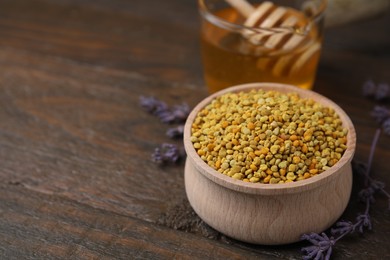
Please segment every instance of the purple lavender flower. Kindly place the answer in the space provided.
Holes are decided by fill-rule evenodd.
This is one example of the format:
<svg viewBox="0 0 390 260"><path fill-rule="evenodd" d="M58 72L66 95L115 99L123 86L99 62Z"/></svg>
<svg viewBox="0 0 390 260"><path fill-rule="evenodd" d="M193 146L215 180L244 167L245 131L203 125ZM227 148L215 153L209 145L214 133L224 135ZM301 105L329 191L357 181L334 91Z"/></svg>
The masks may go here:
<svg viewBox="0 0 390 260"><path fill-rule="evenodd" d="M373 203L375 202L375 200L374 195L375 191L370 185L369 187L362 189L358 194L359 198L362 202L366 202L369 201Z"/></svg>
<svg viewBox="0 0 390 260"><path fill-rule="evenodd" d="M387 108L386 107L377 105L377 107L376 105L371 113L371 115L375 118L378 123L381 123L390 118L390 110Z"/></svg>
<svg viewBox="0 0 390 260"><path fill-rule="evenodd" d="M374 96L376 91L376 87L375 83L371 80L366 80L368 81L364 82L363 87L363 95L367 97L369 97Z"/></svg>
<svg viewBox="0 0 390 260"><path fill-rule="evenodd" d="M364 190L368 189L368 192L363 190L360 192L365 192L361 194L359 192L359 197L365 197L370 196L370 202L375 202L375 198L374 197L375 193L380 192L386 196L388 198L389 208L390 210L390 195L385 189L385 183L380 181L374 180L370 178L370 183L369 187Z"/></svg>
<svg viewBox="0 0 390 260"><path fill-rule="evenodd" d="M353 224L352 222L348 221L340 221L335 224L337 228L332 228L331 230L331 234L334 235L340 235L334 241L336 242L344 236L348 234L354 233L356 229L357 230L361 233L365 232L364 231L364 227L370 230L372 229L372 225L370 216L368 212L369 207L369 203L367 201L367 205L366 212L363 214L359 214L356 218L357 223Z"/></svg>
<svg viewBox="0 0 390 260"><path fill-rule="evenodd" d="M162 165L168 163L177 163L180 157L180 152L177 146L173 144L165 143L158 147L157 147L152 155L152 160L157 163Z"/></svg>
<svg viewBox="0 0 390 260"><path fill-rule="evenodd" d="M369 201L370 203L374 203L375 201L375 196L374 198L375 193L379 191L385 194L389 199L390 201L390 198L385 190L385 183L384 183L380 181L374 180L368 176L366 176L367 179L369 184L367 187L361 190L360 191L358 195L359 195L359 199L363 202L365 202Z"/></svg>
<svg viewBox="0 0 390 260"><path fill-rule="evenodd" d="M168 106L163 102L153 97L148 97L140 96L140 105L148 112L152 114L157 114L168 109Z"/></svg>
<svg viewBox="0 0 390 260"><path fill-rule="evenodd" d="M355 227L353 223L349 221L347 221L341 220L335 224L336 227L331 229L331 234L334 235L343 235L349 233L353 233L355 229Z"/></svg>
<svg viewBox="0 0 390 260"><path fill-rule="evenodd" d="M174 138L183 136L184 129L184 125L180 125L178 126L173 128L169 128L166 133L170 138Z"/></svg>
<svg viewBox="0 0 390 260"><path fill-rule="evenodd" d="M389 84L385 83L381 83L377 85L371 80L367 80L363 85L362 90L363 88L363 95L367 97L374 97L376 101L377 100L382 100L388 98L390 95L390 88Z"/></svg>
<svg viewBox="0 0 390 260"><path fill-rule="evenodd" d="M352 164L353 172L363 176L364 177L367 171L367 164L358 160L355 157L352 161Z"/></svg>
<svg viewBox="0 0 390 260"><path fill-rule="evenodd" d="M153 97L146 97L140 96L140 105L148 112L156 116L164 123L184 122L189 114L190 110L189 106L187 104L177 105L171 108L169 107L163 102Z"/></svg>
<svg viewBox="0 0 390 260"><path fill-rule="evenodd" d="M316 260L322 259L329 260L332 253L332 248L336 241L331 237L329 238L324 232L320 235L315 233L311 233L309 234L304 234L300 239L309 241L312 245L307 247L302 248L302 252L305 254L303 258L305 260L315 259Z"/></svg>
<svg viewBox="0 0 390 260"><path fill-rule="evenodd" d="M390 88L388 84L386 83L380 83L379 85L378 83L375 93L375 99L377 100L381 100L385 99L389 97L389 92Z"/></svg>
<svg viewBox="0 0 390 260"><path fill-rule="evenodd" d="M385 183L380 181L374 180L372 180L371 183L371 187L376 191L383 190L385 187Z"/></svg>
<svg viewBox="0 0 390 260"><path fill-rule="evenodd" d="M371 80L367 80L363 85L363 95L369 97L373 97L377 100L379 101L390 97L390 85L387 83L381 83L377 85ZM385 134L390 135L390 109L387 108L383 106L377 106L379 105L375 106L371 114L376 120L378 123L382 124Z"/></svg>
<svg viewBox="0 0 390 260"><path fill-rule="evenodd" d="M182 103L184 104L174 106L172 109L172 114L175 116L175 120L179 122L184 122L187 118L190 112L190 108L187 103Z"/></svg>
<svg viewBox="0 0 390 260"><path fill-rule="evenodd" d="M356 227L359 232L362 233L364 232L364 228L366 228L370 230L372 229L372 225L370 216L367 211L366 213L358 215L356 219L357 220Z"/></svg>
<svg viewBox="0 0 390 260"><path fill-rule="evenodd" d="M159 117L161 121L162 122L167 124L172 123L175 121L175 117L170 110L164 110L157 114L158 118Z"/></svg>
<svg viewBox="0 0 390 260"><path fill-rule="evenodd" d="M390 135L390 117L387 118L387 120L386 118L382 124L383 132L384 130L385 134Z"/></svg>
<svg viewBox="0 0 390 260"><path fill-rule="evenodd" d="M188 115L190 111L189 107L187 104L183 104L181 105L177 105L171 108L161 112L158 116L162 122L167 123L176 123L174 122L180 123L184 122L188 116Z"/></svg>

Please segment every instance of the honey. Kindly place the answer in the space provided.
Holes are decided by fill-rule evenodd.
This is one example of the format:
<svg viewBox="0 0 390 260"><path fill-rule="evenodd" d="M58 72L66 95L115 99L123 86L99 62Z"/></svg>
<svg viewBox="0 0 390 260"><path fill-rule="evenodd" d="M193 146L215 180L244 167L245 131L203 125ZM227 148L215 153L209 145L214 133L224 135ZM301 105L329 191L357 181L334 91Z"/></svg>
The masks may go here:
<svg viewBox="0 0 390 260"><path fill-rule="evenodd" d="M269 34L263 37L261 41L257 44L247 38L243 32L244 29L233 31L222 28L205 19L202 25L201 41L202 55L204 70L204 76L209 92L212 93L227 87L239 84L254 82L274 82L290 84L306 89L311 89L315 78L318 63L320 56L320 48L322 39L321 34L315 23L311 23L305 14L297 10L287 7L283 7L286 11L285 17L293 18L297 20L294 26L290 28L283 28L282 24L283 19L271 29ZM234 24L239 28L244 24L245 20L234 8L226 8L213 13L216 17ZM277 27L283 29L288 33L282 32L277 37L281 40L271 48L264 47L279 32L271 30ZM298 44L287 49L288 42L293 37L302 37L303 40ZM265 16L263 20L268 19Z"/></svg>

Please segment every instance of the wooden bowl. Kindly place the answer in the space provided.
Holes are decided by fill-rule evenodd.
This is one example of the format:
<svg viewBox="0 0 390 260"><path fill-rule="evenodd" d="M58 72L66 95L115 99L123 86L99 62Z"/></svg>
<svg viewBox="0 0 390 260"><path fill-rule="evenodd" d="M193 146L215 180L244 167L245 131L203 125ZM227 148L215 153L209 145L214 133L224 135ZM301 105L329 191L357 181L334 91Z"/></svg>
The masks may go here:
<svg viewBox="0 0 390 260"><path fill-rule="evenodd" d="M338 105L326 98L312 91L300 89L294 86L272 83L251 83L232 87L213 94L199 103L190 114L186 122L184 132L184 144L187 155L185 170L185 188L190 204L198 215L209 225L220 232L235 239L251 243L269 245L285 244L299 241L302 234L312 232L320 232L330 227L342 214L348 203L352 187L352 174L351 161L354 154L356 143L356 135L354 127L349 117ZM250 183L237 180L220 173L209 166L198 156L190 140L192 124L198 112L216 97L229 92L247 91L252 89L274 90L281 92L296 92L303 98L310 98L328 107L332 107L340 117L344 127L348 128L347 143L347 148L340 160L329 169L316 176L296 182L281 184L272 184Z"/></svg>

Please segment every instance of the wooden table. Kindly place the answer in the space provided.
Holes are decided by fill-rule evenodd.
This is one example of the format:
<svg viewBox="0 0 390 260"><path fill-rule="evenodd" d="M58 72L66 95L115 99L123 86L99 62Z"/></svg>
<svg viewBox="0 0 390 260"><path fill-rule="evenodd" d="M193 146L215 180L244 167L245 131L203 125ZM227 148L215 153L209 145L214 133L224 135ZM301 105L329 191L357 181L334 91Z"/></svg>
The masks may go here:
<svg viewBox="0 0 390 260"><path fill-rule="evenodd" d="M173 142L181 146L181 140L170 141L164 133L169 128L139 108L139 96L155 96L170 104L186 102L192 107L207 95L202 76L198 42L199 22L195 0L165 0L0 0L0 259L186 259L250 259L300 259L303 242L285 246L267 246L251 245L230 239L209 228L194 213L187 202L183 182L183 161L177 166L160 167L151 161L150 156L156 146L165 142ZM358 136L356 159L366 161L370 144L377 125L369 113L376 102L362 97L361 86L365 80L372 79L377 82L390 82L390 12L372 19L327 30L321 62L315 87L316 91L334 100L348 113L355 124ZM362 236L353 235L340 241L335 249L334 259L380 259L390 255L390 224L386 196L379 196L371 213L374 228ZM382 135L375 156L372 175L390 185L390 136ZM356 194L361 183L357 177L350 203L342 218L353 220L365 206L358 202Z"/></svg>

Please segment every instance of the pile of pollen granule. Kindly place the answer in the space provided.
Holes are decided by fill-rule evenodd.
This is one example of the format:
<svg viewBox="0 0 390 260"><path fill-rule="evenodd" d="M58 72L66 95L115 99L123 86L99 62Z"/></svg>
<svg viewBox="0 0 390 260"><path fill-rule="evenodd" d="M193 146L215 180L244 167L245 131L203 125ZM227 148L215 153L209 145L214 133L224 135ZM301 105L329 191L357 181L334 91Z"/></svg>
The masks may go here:
<svg viewBox="0 0 390 260"><path fill-rule="evenodd" d="M295 93L284 93L273 91L253 90L248 92L228 93L216 98L199 112L192 125L191 140L196 151L203 161L219 172L235 179L256 183L266 183L275 184L302 180L321 173L334 165L341 157L346 149L347 139L347 129L342 126L342 121L332 108L326 107L310 99L301 98Z"/></svg>

